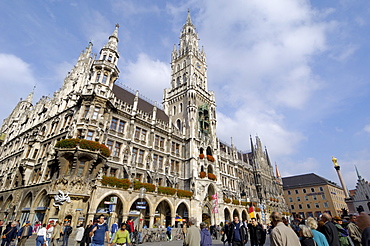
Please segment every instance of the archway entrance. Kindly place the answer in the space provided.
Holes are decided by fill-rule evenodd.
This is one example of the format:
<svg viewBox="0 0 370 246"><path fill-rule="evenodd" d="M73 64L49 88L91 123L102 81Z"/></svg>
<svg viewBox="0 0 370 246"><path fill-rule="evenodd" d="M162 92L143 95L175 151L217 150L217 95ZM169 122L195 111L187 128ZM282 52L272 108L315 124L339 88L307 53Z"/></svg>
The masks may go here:
<svg viewBox="0 0 370 246"><path fill-rule="evenodd" d="M232 220L231 219L230 212L226 207L224 210L225 221L227 221L231 222Z"/></svg>
<svg viewBox="0 0 370 246"><path fill-rule="evenodd" d="M247 219L247 214L245 210L243 210L242 213L242 219L241 217L242 221L248 220Z"/></svg>
<svg viewBox="0 0 370 246"><path fill-rule="evenodd" d="M25 221L29 220L30 213L32 201L32 194L30 193L28 193L25 198L23 202L21 204L21 212L22 212L20 220L20 224L22 225L26 222ZM32 222L32 224L35 224L36 220L34 219ZM38 222L37 224L39 224Z"/></svg>
<svg viewBox="0 0 370 246"><path fill-rule="evenodd" d="M205 205L202 210L202 222L206 223L209 227L211 224L211 212L210 208L206 205Z"/></svg>
<svg viewBox="0 0 370 246"><path fill-rule="evenodd" d="M164 226L166 227L171 224L171 209L167 201L163 200L165 201L160 202L157 207L155 211L155 219L154 224L157 226Z"/></svg>
<svg viewBox="0 0 370 246"><path fill-rule="evenodd" d="M239 212L235 209L233 212L233 217L232 220L234 217L238 217L240 220L240 217Z"/></svg>
<svg viewBox="0 0 370 246"><path fill-rule="evenodd" d="M176 211L176 217L180 217L181 221L179 220L175 220L175 227L177 227L179 223L180 224L184 224L183 223L188 221L188 210L185 204L183 203L181 203L178 207Z"/></svg>
<svg viewBox="0 0 370 246"><path fill-rule="evenodd" d="M130 208L129 215L130 218L133 218L135 227L139 225L140 223L140 227L144 227L142 226L146 225L146 227L149 227L150 221L150 208L148 202L145 198L140 198L136 200L135 200L131 206Z"/></svg>
<svg viewBox="0 0 370 246"><path fill-rule="evenodd" d="M37 207L34 207L35 213L34 221L32 222L38 221L42 224L43 224L46 210L48 209L50 202L51 198L47 196L47 192L45 191L43 191L39 196L39 198L34 200L36 200L36 203L38 199Z"/></svg>
<svg viewBox="0 0 370 246"><path fill-rule="evenodd" d="M121 200L122 199L119 199L117 195L113 194L102 199L97 208L96 213L94 217L94 221L98 219L98 218L102 213L107 219L107 224L110 225L115 222L110 222L112 221L119 220L117 221L122 222L123 208L123 204Z"/></svg>
<svg viewBox="0 0 370 246"><path fill-rule="evenodd" d="M4 204L3 209L5 214L4 218L4 222L5 220L9 221L12 221L14 216L14 208L11 207L11 203L13 199L12 195L10 195Z"/></svg>

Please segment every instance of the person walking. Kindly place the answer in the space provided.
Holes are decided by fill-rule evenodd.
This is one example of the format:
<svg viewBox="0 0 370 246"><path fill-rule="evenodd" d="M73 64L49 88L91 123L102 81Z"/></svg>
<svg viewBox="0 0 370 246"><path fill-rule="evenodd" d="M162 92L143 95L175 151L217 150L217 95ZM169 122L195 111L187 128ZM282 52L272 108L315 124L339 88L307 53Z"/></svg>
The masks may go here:
<svg viewBox="0 0 370 246"><path fill-rule="evenodd" d="M300 245L300 242L298 237L295 232L291 228L286 226L282 221L282 217L281 213L277 212L273 212L270 217L271 222L274 227L271 232L270 239L270 245L273 246L293 246Z"/></svg>
<svg viewBox="0 0 370 246"><path fill-rule="evenodd" d="M27 240L31 235L32 237L32 226L30 225L30 221L26 221L24 226L19 229L18 234L18 242L17 246L25 246L25 244Z"/></svg>
<svg viewBox="0 0 370 246"><path fill-rule="evenodd" d="M46 239L47 233L46 224L41 224L43 225L39 226L37 233L36 242L36 246L42 246L46 243Z"/></svg>
<svg viewBox="0 0 370 246"><path fill-rule="evenodd" d="M132 241L135 229L133 218L130 218L127 222L127 230L129 231L130 235L130 237L131 241Z"/></svg>
<svg viewBox="0 0 370 246"><path fill-rule="evenodd" d="M195 226L196 222L196 219L192 217L188 220L189 227L187 231L187 234L183 242L184 246L199 246L200 244L200 230Z"/></svg>
<svg viewBox="0 0 370 246"><path fill-rule="evenodd" d="M225 225L221 228L221 240L223 243L223 245L225 245L227 241L227 237L229 229L229 222L227 221L225 221Z"/></svg>
<svg viewBox="0 0 370 246"><path fill-rule="evenodd" d="M112 224L111 228L110 233L111 231L111 238L110 243L112 243L112 242L115 237L116 232L117 234L118 228L118 222L117 220Z"/></svg>
<svg viewBox="0 0 370 246"><path fill-rule="evenodd" d="M70 226L70 222L67 222L64 227L63 232L63 241L62 246L68 246L69 236L71 235L72 231L72 227Z"/></svg>
<svg viewBox="0 0 370 246"><path fill-rule="evenodd" d="M50 221L49 225L45 228L47 229L46 234L46 246L50 246L51 242L51 239L54 228L54 221Z"/></svg>
<svg viewBox="0 0 370 246"><path fill-rule="evenodd" d="M350 221L348 225L347 226L347 230L348 228L349 235L354 245L355 246L361 246L362 232L362 231L358 226L356 223L357 217L356 215L352 214L349 217L349 221Z"/></svg>
<svg viewBox="0 0 370 246"><path fill-rule="evenodd" d="M75 246L77 246L81 245L81 243L83 239L84 234L84 230L85 230L82 224L78 225L76 230L75 241L76 241Z"/></svg>
<svg viewBox="0 0 370 246"><path fill-rule="evenodd" d="M337 228L338 234L339 239L340 243L341 246L349 246L350 244L349 239L349 235L348 231L344 228L343 229L342 223L343 223L341 218L339 216L335 216L333 219L335 227Z"/></svg>
<svg viewBox="0 0 370 246"><path fill-rule="evenodd" d="M337 231L336 227L332 221L332 219L331 215L327 213L323 213L321 216L321 220L325 223L324 224L322 228L322 232L325 236L327 239L329 245L332 246L340 246L339 238L338 233L338 229Z"/></svg>
<svg viewBox="0 0 370 246"><path fill-rule="evenodd" d="M187 231L187 224L188 223L184 222L182 227L183 239L186 237Z"/></svg>
<svg viewBox="0 0 370 246"><path fill-rule="evenodd" d="M112 243L114 244L127 246L128 245L126 244L131 245L131 242L129 233L127 229L127 225L124 223L122 223L120 230L117 231L114 238L113 237Z"/></svg>
<svg viewBox="0 0 370 246"><path fill-rule="evenodd" d="M234 246L243 246L247 243L248 239L248 233L246 227L245 228L244 223L241 222L237 216L235 216L233 222L229 225L228 236L228 244Z"/></svg>
<svg viewBox="0 0 370 246"><path fill-rule="evenodd" d="M316 246L316 243L313 238L313 234L309 226L302 224L300 224L299 227L299 233L301 246Z"/></svg>
<svg viewBox="0 0 370 246"><path fill-rule="evenodd" d="M81 242L81 246L89 246L91 242L90 232L91 232L93 226L93 222L94 221L90 220L84 230L84 234L83 238Z"/></svg>
<svg viewBox="0 0 370 246"><path fill-rule="evenodd" d="M313 235L313 239L314 239L317 245L318 246L329 246L328 242L324 234L318 231L317 232L318 225L317 221L312 217L308 217L306 221L307 226L309 226Z"/></svg>
<svg viewBox="0 0 370 246"><path fill-rule="evenodd" d="M248 224L249 234L250 234L251 246L262 246L265 244L266 238L266 231L264 230L262 225L257 222L256 218L252 218L250 224Z"/></svg>
<svg viewBox="0 0 370 246"><path fill-rule="evenodd" d="M361 239L362 246L370 246L370 217L367 213L363 212L362 211L358 217L357 215L356 222L359 228L363 231L361 236L362 240Z"/></svg>
<svg viewBox="0 0 370 246"><path fill-rule="evenodd" d="M56 221L55 224L52 234L51 239L51 246L58 246L59 241L61 233L61 226L59 221Z"/></svg>
<svg viewBox="0 0 370 246"><path fill-rule="evenodd" d="M172 241L172 228L169 224L166 229L167 239L167 241Z"/></svg>
<svg viewBox="0 0 370 246"><path fill-rule="evenodd" d="M105 218L104 215L100 215L99 218L99 222L93 226L91 231L90 234L92 237L92 239L91 246L104 246L105 238L108 243L110 242L108 226L105 222Z"/></svg>
<svg viewBox="0 0 370 246"><path fill-rule="evenodd" d="M1 246L9 246L11 242L14 242L17 236L17 232L16 223L14 222L10 224L12 225L6 228L3 232L2 237L2 241Z"/></svg>
<svg viewBox="0 0 370 246"><path fill-rule="evenodd" d="M202 222L201 224L200 222L200 230L201 228L200 235L201 237L200 246L212 246L212 240L210 231L207 228L207 227L206 223Z"/></svg>

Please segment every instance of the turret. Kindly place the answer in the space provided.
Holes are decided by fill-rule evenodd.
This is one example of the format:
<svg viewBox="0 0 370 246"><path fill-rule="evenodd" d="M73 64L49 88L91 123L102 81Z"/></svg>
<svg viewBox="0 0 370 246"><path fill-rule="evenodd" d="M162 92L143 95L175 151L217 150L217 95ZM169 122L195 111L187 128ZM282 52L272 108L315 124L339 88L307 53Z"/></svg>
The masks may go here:
<svg viewBox="0 0 370 246"><path fill-rule="evenodd" d="M110 36L108 42L100 51L98 59L94 61L92 68L92 73L91 82L94 83L100 84L109 88L112 89L114 83L118 78L119 74L119 70L117 67L119 57L119 53L117 47L119 41L118 36L118 30L119 26L117 23L114 32Z"/></svg>

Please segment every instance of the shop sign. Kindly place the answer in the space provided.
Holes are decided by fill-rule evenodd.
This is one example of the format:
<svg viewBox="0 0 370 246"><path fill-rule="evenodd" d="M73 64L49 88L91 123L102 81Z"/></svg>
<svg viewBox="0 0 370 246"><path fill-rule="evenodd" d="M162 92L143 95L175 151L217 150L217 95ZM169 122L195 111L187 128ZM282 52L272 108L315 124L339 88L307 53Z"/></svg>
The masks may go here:
<svg viewBox="0 0 370 246"><path fill-rule="evenodd" d="M137 205L146 205L146 202L144 201L140 202L137 202Z"/></svg>
<svg viewBox="0 0 370 246"><path fill-rule="evenodd" d="M133 210L128 213L131 215L140 215L140 212L138 211Z"/></svg>
<svg viewBox="0 0 370 246"><path fill-rule="evenodd" d="M138 206L137 204L136 209L146 209L146 206Z"/></svg>

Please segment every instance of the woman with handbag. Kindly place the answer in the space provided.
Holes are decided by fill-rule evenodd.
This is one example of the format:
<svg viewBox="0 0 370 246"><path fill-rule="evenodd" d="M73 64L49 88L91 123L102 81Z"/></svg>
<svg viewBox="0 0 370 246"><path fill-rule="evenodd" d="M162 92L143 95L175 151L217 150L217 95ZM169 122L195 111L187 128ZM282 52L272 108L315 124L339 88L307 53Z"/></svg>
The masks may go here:
<svg viewBox="0 0 370 246"><path fill-rule="evenodd" d="M126 230L126 225L124 222L121 226L121 229L116 233L115 238L114 238L112 243L114 244L115 243L118 245L131 245L130 236L128 230Z"/></svg>
<svg viewBox="0 0 370 246"><path fill-rule="evenodd" d="M9 246L12 241L15 241L16 235L17 237L17 231L16 224L14 221L9 228L8 226L4 231L2 237L2 241L1 246Z"/></svg>

